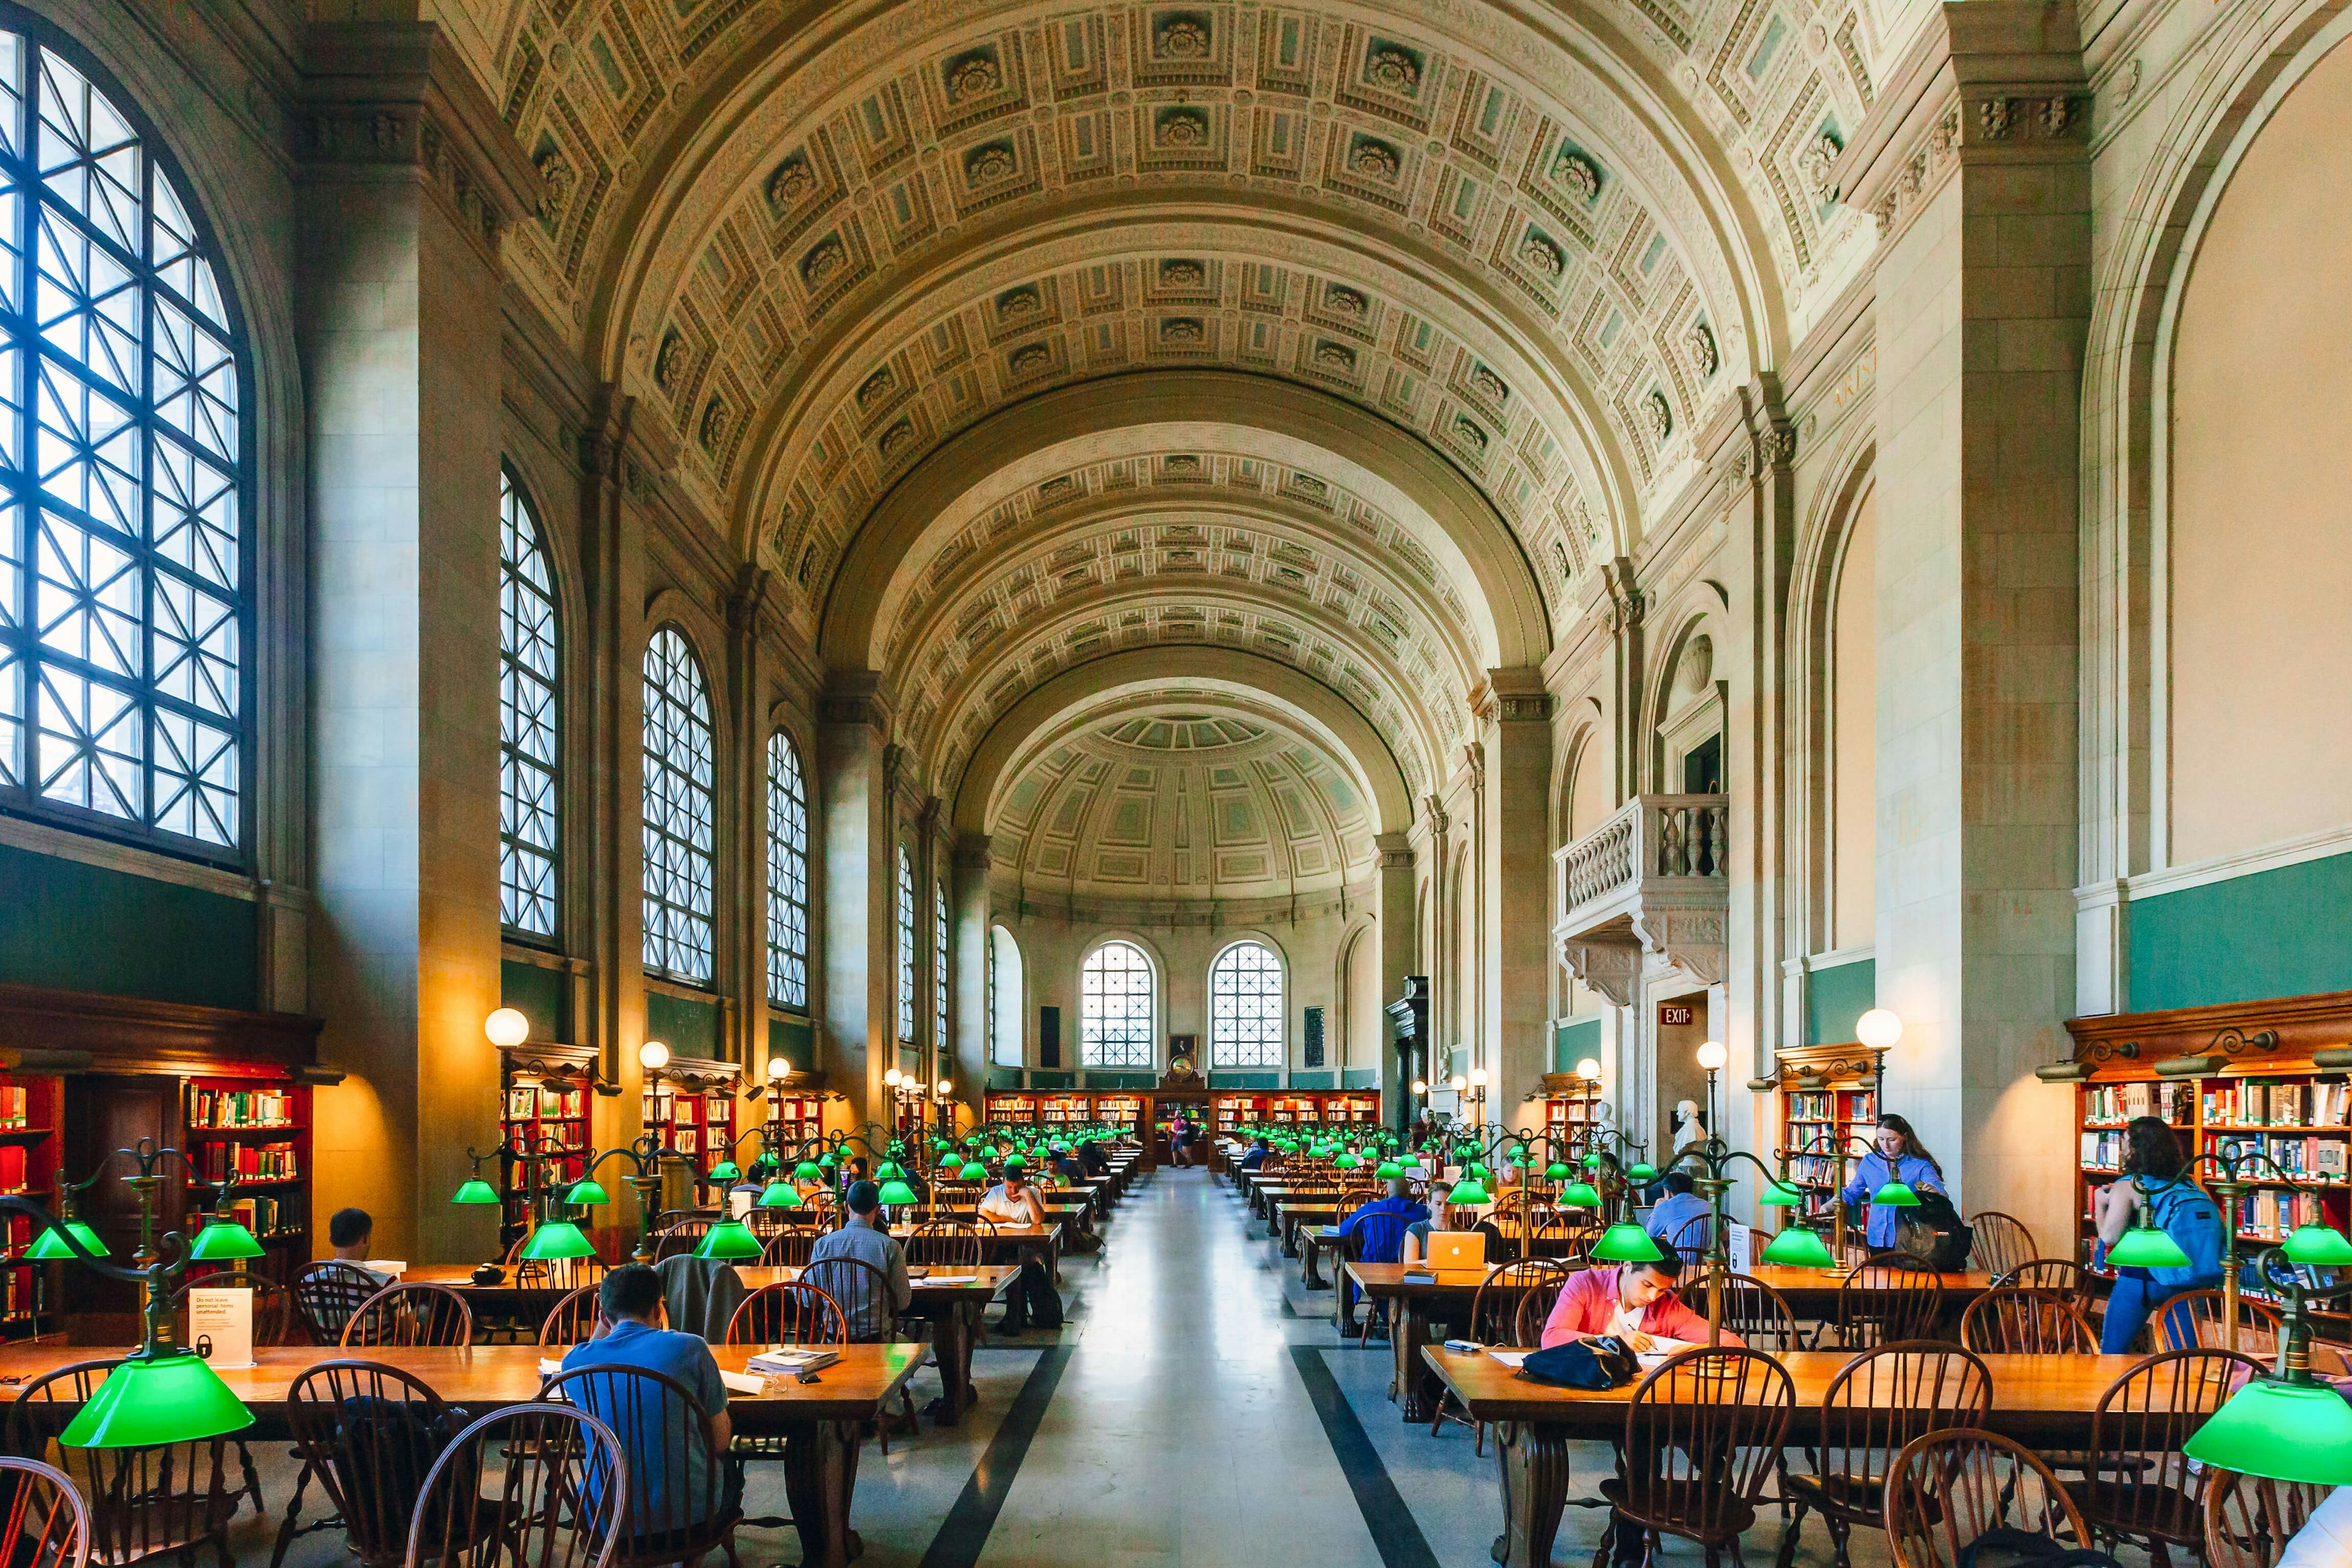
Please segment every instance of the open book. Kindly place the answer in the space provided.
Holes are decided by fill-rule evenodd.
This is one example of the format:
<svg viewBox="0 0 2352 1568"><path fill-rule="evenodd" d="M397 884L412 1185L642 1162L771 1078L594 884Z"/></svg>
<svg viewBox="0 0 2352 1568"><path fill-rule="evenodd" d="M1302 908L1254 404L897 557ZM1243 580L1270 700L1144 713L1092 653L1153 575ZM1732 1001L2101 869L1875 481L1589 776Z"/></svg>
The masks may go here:
<svg viewBox="0 0 2352 1568"><path fill-rule="evenodd" d="M745 1369L749 1373L790 1377L834 1364L840 1359L837 1350L823 1347L780 1346L772 1346L746 1359Z"/></svg>

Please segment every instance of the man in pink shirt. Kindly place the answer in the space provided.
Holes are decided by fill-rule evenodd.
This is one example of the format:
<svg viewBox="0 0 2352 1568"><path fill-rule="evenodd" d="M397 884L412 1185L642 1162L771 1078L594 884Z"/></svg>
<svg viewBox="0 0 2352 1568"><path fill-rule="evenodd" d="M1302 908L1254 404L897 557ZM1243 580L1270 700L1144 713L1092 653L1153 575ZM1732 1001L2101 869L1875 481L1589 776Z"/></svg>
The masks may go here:
<svg viewBox="0 0 2352 1568"><path fill-rule="evenodd" d="M1581 1338L1616 1335L1635 1353L1649 1352L1658 1339L1704 1342L1707 1336L1706 1320L1685 1305L1675 1292L1682 1268L1681 1258L1669 1247L1661 1260L1591 1268L1573 1277L1562 1290L1542 1330L1540 1344L1547 1348ZM1744 1345L1739 1337L1725 1330L1720 1338L1724 1345Z"/></svg>

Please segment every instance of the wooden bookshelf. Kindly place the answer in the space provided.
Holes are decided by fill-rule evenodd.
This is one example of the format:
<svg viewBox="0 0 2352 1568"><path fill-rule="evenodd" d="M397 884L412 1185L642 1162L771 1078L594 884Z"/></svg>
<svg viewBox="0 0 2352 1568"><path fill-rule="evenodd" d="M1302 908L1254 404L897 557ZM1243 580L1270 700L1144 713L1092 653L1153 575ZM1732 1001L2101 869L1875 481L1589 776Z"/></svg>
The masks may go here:
<svg viewBox="0 0 2352 1568"><path fill-rule="evenodd" d="M2118 1175L2123 1127L2137 1115L2162 1115L2191 1158L2261 1152L2286 1169L2283 1176L2258 1162L2239 1175L2248 1188L2234 1216L2242 1249L2252 1249L2281 1240L2297 1224L2317 1220L2343 1229L2352 1225L2352 991L2218 1006L2079 1019L2067 1023L2075 1046L2070 1061L2040 1069L2045 1080L2073 1084L2078 1143L2075 1255L2088 1262L2095 1241L2095 1194ZM2218 1175L2215 1160L2197 1168L2200 1183Z"/></svg>
<svg viewBox="0 0 2352 1568"><path fill-rule="evenodd" d="M707 1059L673 1058L668 1067L647 1076L642 1097L643 1124L647 1131L658 1133L661 1148L679 1153L699 1172L709 1170L737 1134L736 1099L741 1077L735 1064ZM673 1172L665 1174L665 1193L681 1196L686 1206L717 1206L724 1202L723 1186L697 1180L690 1183ZM756 1152L746 1147L740 1153L752 1158Z"/></svg>
<svg viewBox="0 0 2352 1568"><path fill-rule="evenodd" d="M54 1214L62 1106L61 1082L55 1077L0 1073L0 1191L45 1203ZM13 1340L37 1334L40 1326L35 1316L55 1317L58 1305L56 1291L47 1289L42 1266L22 1257L34 1239L35 1224L29 1217L9 1216L0 1233L0 1339Z"/></svg>
<svg viewBox="0 0 2352 1568"><path fill-rule="evenodd" d="M1014 1124L1032 1124L1038 1120L1040 1095L1028 1092L992 1092L986 1095L984 1100L986 1121L992 1122Z"/></svg>
<svg viewBox="0 0 2352 1568"><path fill-rule="evenodd" d="M587 1048L528 1044L502 1053L501 1144L506 1152L499 1162L501 1255L527 1232L532 1222L529 1201L533 1191L567 1186L580 1178L590 1147L594 1053Z"/></svg>
<svg viewBox="0 0 2352 1568"><path fill-rule="evenodd" d="M188 1224L197 1227L215 1199L215 1186L233 1174L232 1213L264 1245L266 1256L249 1264L254 1270L283 1280L310 1258L310 1089L299 1083L205 1076L184 1079L181 1086L184 1128L182 1146L189 1163Z"/></svg>
<svg viewBox="0 0 2352 1568"><path fill-rule="evenodd" d="M1832 1208L1855 1164L1871 1148L1879 1109L1877 1089L1883 1051L1854 1042L1781 1049L1776 1053L1775 1100L1780 1124L1775 1159L1786 1159L1789 1179L1804 1193L1803 1214L1817 1217Z"/></svg>

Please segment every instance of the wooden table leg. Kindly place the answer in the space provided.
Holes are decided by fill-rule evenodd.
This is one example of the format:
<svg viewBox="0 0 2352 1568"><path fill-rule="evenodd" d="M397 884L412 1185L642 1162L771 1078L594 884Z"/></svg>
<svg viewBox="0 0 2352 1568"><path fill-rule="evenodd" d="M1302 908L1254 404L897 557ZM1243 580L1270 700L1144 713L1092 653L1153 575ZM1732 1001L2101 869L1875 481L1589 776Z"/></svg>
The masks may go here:
<svg viewBox="0 0 2352 1568"><path fill-rule="evenodd" d="M1421 1352L1428 1342L1430 1321L1426 1307L1415 1300L1401 1300L1391 1320L1391 1335L1395 1355L1396 1379L1393 1393L1401 1406L1402 1420L1411 1423L1427 1423L1435 1415L1435 1405L1429 1391L1435 1375L1427 1371Z"/></svg>
<svg viewBox="0 0 2352 1568"><path fill-rule="evenodd" d="M1567 1442L1560 1427L1531 1423L1501 1423L1495 1426L1506 1531L1495 1540L1489 1555L1505 1568L1549 1568L1571 1472Z"/></svg>
<svg viewBox="0 0 2352 1568"><path fill-rule="evenodd" d="M1298 1242L1298 1229L1295 1215L1286 1215L1282 1219L1283 1255L1287 1258L1296 1258L1299 1256Z"/></svg>
<svg viewBox="0 0 2352 1568"><path fill-rule="evenodd" d="M1323 1289L1327 1286L1318 1268L1318 1256L1321 1250L1320 1237L1310 1235L1306 1238L1303 1251L1302 1283L1308 1289Z"/></svg>
<svg viewBox="0 0 2352 1568"><path fill-rule="evenodd" d="M783 1467L788 1499L803 1548L802 1563L808 1568L843 1568L863 1553L863 1541L848 1523L859 1447L859 1434L854 1423L816 1422L794 1426L787 1436Z"/></svg>
<svg viewBox="0 0 2352 1568"><path fill-rule="evenodd" d="M930 1411L938 1425L953 1426L976 1401L971 1380L971 1359L982 1305L960 1294L934 1320L934 1354L940 1373L942 1394Z"/></svg>

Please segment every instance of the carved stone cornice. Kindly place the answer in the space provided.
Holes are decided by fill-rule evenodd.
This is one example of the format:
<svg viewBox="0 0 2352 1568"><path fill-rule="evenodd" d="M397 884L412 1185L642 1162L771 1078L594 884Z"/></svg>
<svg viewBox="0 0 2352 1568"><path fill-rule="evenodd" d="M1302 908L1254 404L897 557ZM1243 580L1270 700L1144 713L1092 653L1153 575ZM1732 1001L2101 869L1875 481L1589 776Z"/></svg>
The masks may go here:
<svg viewBox="0 0 2352 1568"><path fill-rule="evenodd" d="M1633 942L1589 941L1555 939L1555 949L1561 963L1585 984L1618 1006L1630 1006L1645 961L1642 946Z"/></svg>
<svg viewBox="0 0 2352 1568"><path fill-rule="evenodd" d="M1542 669L1525 666L1516 669L1491 669L1471 694L1470 706L1480 722L1541 722L1549 720L1554 703L1544 685Z"/></svg>
<svg viewBox="0 0 2352 1568"><path fill-rule="evenodd" d="M870 670L845 670L833 673L818 705L820 722L826 725L864 725L887 735L892 723L892 707L881 672Z"/></svg>
<svg viewBox="0 0 2352 1568"><path fill-rule="evenodd" d="M955 870L988 872L992 867L992 840L987 834L964 833L958 837L951 853L951 864Z"/></svg>
<svg viewBox="0 0 2352 1568"><path fill-rule="evenodd" d="M1872 212L1882 241L1895 236L1965 163L2061 162L2088 157L2090 91L2074 11L2070 4L2021 0L1945 0L1895 69L1869 117L1838 158L1831 172L1831 188L1844 204Z"/></svg>
<svg viewBox="0 0 2352 1568"><path fill-rule="evenodd" d="M1425 797L1423 818L1432 836L1443 836L1450 827L1450 817L1444 808L1439 796L1433 794Z"/></svg>
<svg viewBox="0 0 2352 1568"><path fill-rule="evenodd" d="M310 177L320 172L414 169L451 221L492 267L499 267L499 243L505 226L539 211L548 184L524 153L446 33L433 23L315 23L306 34L300 110L292 121L295 155Z"/></svg>
<svg viewBox="0 0 2352 1568"><path fill-rule="evenodd" d="M1612 633L1639 627L1646 612L1646 596L1634 581L1634 565L1629 558L1619 557L1601 565L1601 577L1608 597L1607 624Z"/></svg>
<svg viewBox="0 0 2352 1568"><path fill-rule="evenodd" d="M1373 842L1378 854L1377 868L1382 870L1409 870L1416 864L1410 834L1402 831L1377 835Z"/></svg>

